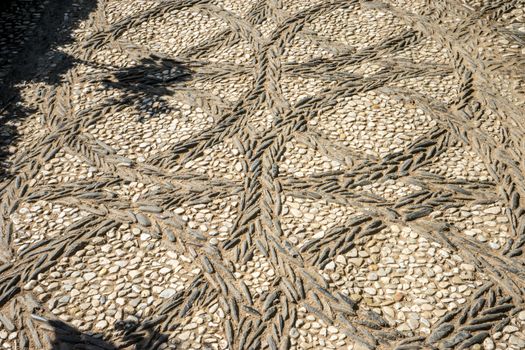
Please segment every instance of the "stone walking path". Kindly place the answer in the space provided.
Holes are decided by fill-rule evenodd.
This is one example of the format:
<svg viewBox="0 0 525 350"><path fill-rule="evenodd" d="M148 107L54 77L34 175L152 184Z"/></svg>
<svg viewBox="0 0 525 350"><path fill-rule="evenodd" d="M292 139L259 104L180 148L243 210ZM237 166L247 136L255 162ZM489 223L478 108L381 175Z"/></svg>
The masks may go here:
<svg viewBox="0 0 525 350"><path fill-rule="evenodd" d="M79 20L70 40L52 48L39 72L54 72L54 78L29 81L20 89L18 105L24 107L24 120L5 122L0 132L18 134L9 146L0 183L0 349L439 349L525 349L525 2L521 0L135 0L99 0L88 17Z"/></svg>

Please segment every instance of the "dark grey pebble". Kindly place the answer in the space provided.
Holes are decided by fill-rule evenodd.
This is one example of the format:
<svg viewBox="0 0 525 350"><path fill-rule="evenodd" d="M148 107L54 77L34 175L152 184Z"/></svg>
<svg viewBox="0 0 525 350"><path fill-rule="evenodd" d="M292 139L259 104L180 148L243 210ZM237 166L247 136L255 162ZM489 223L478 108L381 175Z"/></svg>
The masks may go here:
<svg viewBox="0 0 525 350"><path fill-rule="evenodd" d="M458 332L453 338L447 341L443 342L443 346L446 348L452 348L456 345L472 336L470 333L463 331Z"/></svg>
<svg viewBox="0 0 525 350"><path fill-rule="evenodd" d="M136 216L136 218L139 224L145 227L147 227L151 226L151 222L149 218L144 215L140 213L137 213Z"/></svg>
<svg viewBox="0 0 525 350"><path fill-rule="evenodd" d="M462 343L459 349L464 349L468 348L473 345L481 343L483 340L489 336L489 333L485 331L479 333Z"/></svg>
<svg viewBox="0 0 525 350"><path fill-rule="evenodd" d="M429 344L433 344L447 336L454 330L454 326L448 323L444 323L434 330L428 338L427 341Z"/></svg>

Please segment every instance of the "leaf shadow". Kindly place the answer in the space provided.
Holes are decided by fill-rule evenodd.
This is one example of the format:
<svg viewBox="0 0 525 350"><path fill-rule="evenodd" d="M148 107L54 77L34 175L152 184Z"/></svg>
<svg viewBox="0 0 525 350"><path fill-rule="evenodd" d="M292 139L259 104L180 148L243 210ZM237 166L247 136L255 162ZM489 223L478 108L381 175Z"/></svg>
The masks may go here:
<svg viewBox="0 0 525 350"><path fill-rule="evenodd" d="M159 332L151 327L145 329L144 325L133 321L117 321L111 331L112 339L105 339L102 334L97 334L82 332L74 327L60 320L50 320L46 322L53 328L54 332L53 338L51 344L51 350L67 350L71 349L80 350L115 350L119 349L134 350L153 350L157 349L168 341L168 335ZM171 349L174 349L172 345Z"/></svg>

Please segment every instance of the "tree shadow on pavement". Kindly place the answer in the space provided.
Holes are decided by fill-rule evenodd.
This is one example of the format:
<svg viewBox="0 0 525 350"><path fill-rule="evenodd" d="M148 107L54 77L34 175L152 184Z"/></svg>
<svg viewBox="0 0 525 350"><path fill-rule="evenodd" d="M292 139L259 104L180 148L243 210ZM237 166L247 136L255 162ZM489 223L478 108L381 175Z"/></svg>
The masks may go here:
<svg viewBox="0 0 525 350"><path fill-rule="evenodd" d="M112 338L118 340L112 341L103 339L102 335L84 333L62 321L56 320L50 320L46 322L54 329L54 334L52 342L52 350L68 350L72 349L79 350L115 350L119 349L134 350L153 350L157 349L168 340L168 335L160 333L150 328L145 330L141 327L139 323L130 321L120 321L116 322L112 331Z"/></svg>
<svg viewBox="0 0 525 350"><path fill-rule="evenodd" d="M109 100L108 102L115 105L134 106L140 111L143 101L150 101L172 93L171 85L191 79L191 72L182 62L153 55L143 58L133 67L119 68L105 66L73 57L56 49L73 41L72 32L81 20L86 19L96 6L96 0L78 0L73 6L69 0L55 0L48 3L40 22L36 27L34 38L27 43L21 52L20 57L9 71L8 75L0 79L0 183L14 176L9 170L13 164L8 164L7 160L17 151L16 144L20 136L17 127L26 117L36 112L22 102L22 90L27 83L44 83L48 85L60 85L64 76L75 64L82 64L94 68L94 79L101 82L108 89L117 89L123 91L125 98L120 101ZM169 110L168 106L157 103L158 107L148 108L148 114L155 115Z"/></svg>
<svg viewBox="0 0 525 350"><path fill-rule="evenodd" d="M78 27L79 22L87 18L97 5L97 0L54 0L50 1L32 0L11 0L0 7L0 36L1 40L0 81L0 183L14 175L9 173L7 160L16 152L17 142L20 136L17 128L25 118L35 112L22 101L22 91L28 83L44 83L52 85L58 84L64 75L74 64L72 57L59 51L58 47L65 45L73 41L72 31ZM22 23L35 21L26 27ZM27 13L33 13L32 17L28 17Z"/></svg>
<svg viewBox="0 0 525 350"><path fill-rule="evenodd" d="M117 89L123 92L124 99L117 101L113 101L114 105L118 105L128 107L134 107L136 111L142 111L136 121L140 122L144 122L145 118L168 113L174 108L163 101L162 97L167 96L172 94L174 85L182 83L191 80L192 76L192 72L185 64L171 59L158 57L153 54L148 57L142 58L138 64L134 66L115 70L106 70L107 74L100 80L107 89ZM144 110L144 105L148 105L147 110Z"/></svg>

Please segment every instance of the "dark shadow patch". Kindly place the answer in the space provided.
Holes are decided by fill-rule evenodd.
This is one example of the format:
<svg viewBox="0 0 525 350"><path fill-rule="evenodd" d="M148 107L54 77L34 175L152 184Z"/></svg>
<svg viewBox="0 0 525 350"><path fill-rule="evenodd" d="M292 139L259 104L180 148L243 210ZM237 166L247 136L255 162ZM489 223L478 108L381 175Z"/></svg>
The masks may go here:
<svg viewBox="0 0 525 350"><path fill-rule="evenodd" d="M60 320L50 320L46 322L54 331L53 338L51 342L52 347L51 350L63 350L67 349L84 350L115 350L119 349L136 350L151 350L158 349L160 346L168 341L168 335L162 334L152 328L146 327L138 322L130 321L117 321L111 333L114 340L104 339L103 334L89 333L84 333ZM170 344L170 349L173 349L174 344Z"/></svg>
<svg viewBox="0 0 525 350"><path fill-rule="evenodd" d="M51 1L45 6L41 18L35 28L33 38L24 45L20 54L7 58L12 64L8 70L9 74L0 75L0 144L0 183L14 176L13 169L19 165L7 162L17 151L17 145L20 135L17 129L28 116L37 112L21 102L21 91L26 83L44 83L48 85L60 85L64 75L76 64L82 64L94 68L96 72L92 76L93 81L99 81L109 89L117 89L125 92L122 100L108 99L107 104L122 107L131 107L141 110L147 105L147 111L137 117L138 121L143 121L145 117L168 113L171 109L161 98L172 93L171 85L191 80L191 72L182 62L153 55L142 59L135 66L120 69L74 58L56 49L72 41L72 32L81 20L86 19L96 6L96 0L78 0L74 4L67 0ZM25 4L39 2L34 0L14 0L11 9L19 2ZM9 10L0 14L0 20ZM37 90L37 98L42 97ZM90 79L89 73L85 78Z"/></svg>
<svg viewBox="0 0 525 350"><path fill-rule="evenodd" d="M0 148L0 183L14 175L10 173L8 160L17 150L17 143L20 136L17 129L28 116L36 111L32 108L24 106L21 100L21 92L28 83L44 83L54 85L60 82L64 73L68 71L74 63L72 57L57 50L58 47L72 42L72 32L97 6L97 0L55 0L51 1L29 0L14 0L3 3L0 9Z"/></svg>
<svg viewBox="0 0 525 350"><path fill-rule="evenodd" d="M80 331L64 322L57 320L49 320L48 323L54 330L54 335L51 342L52 350L79 349L94 349L114 350L118 349L117 346L109 341L102 339L101 335L91 335Z"/></svg>
<svg viewBox="0 0 525 350"><path fill-rule="evenodd" d="M113 101L119 105L123 105L140 109L145 105L149 104L147 113L151 116L169 112L171 108L162 103L161 98L172 94L171 86L191 80L192 72L186 65L181 62L171 59L151 55L143 59L136 66L113 70L109 70L100 80L108 89L117 89L124 92L125 99L120 101ZM138 121L143 121L144 115L142 115Z"/></svg>

